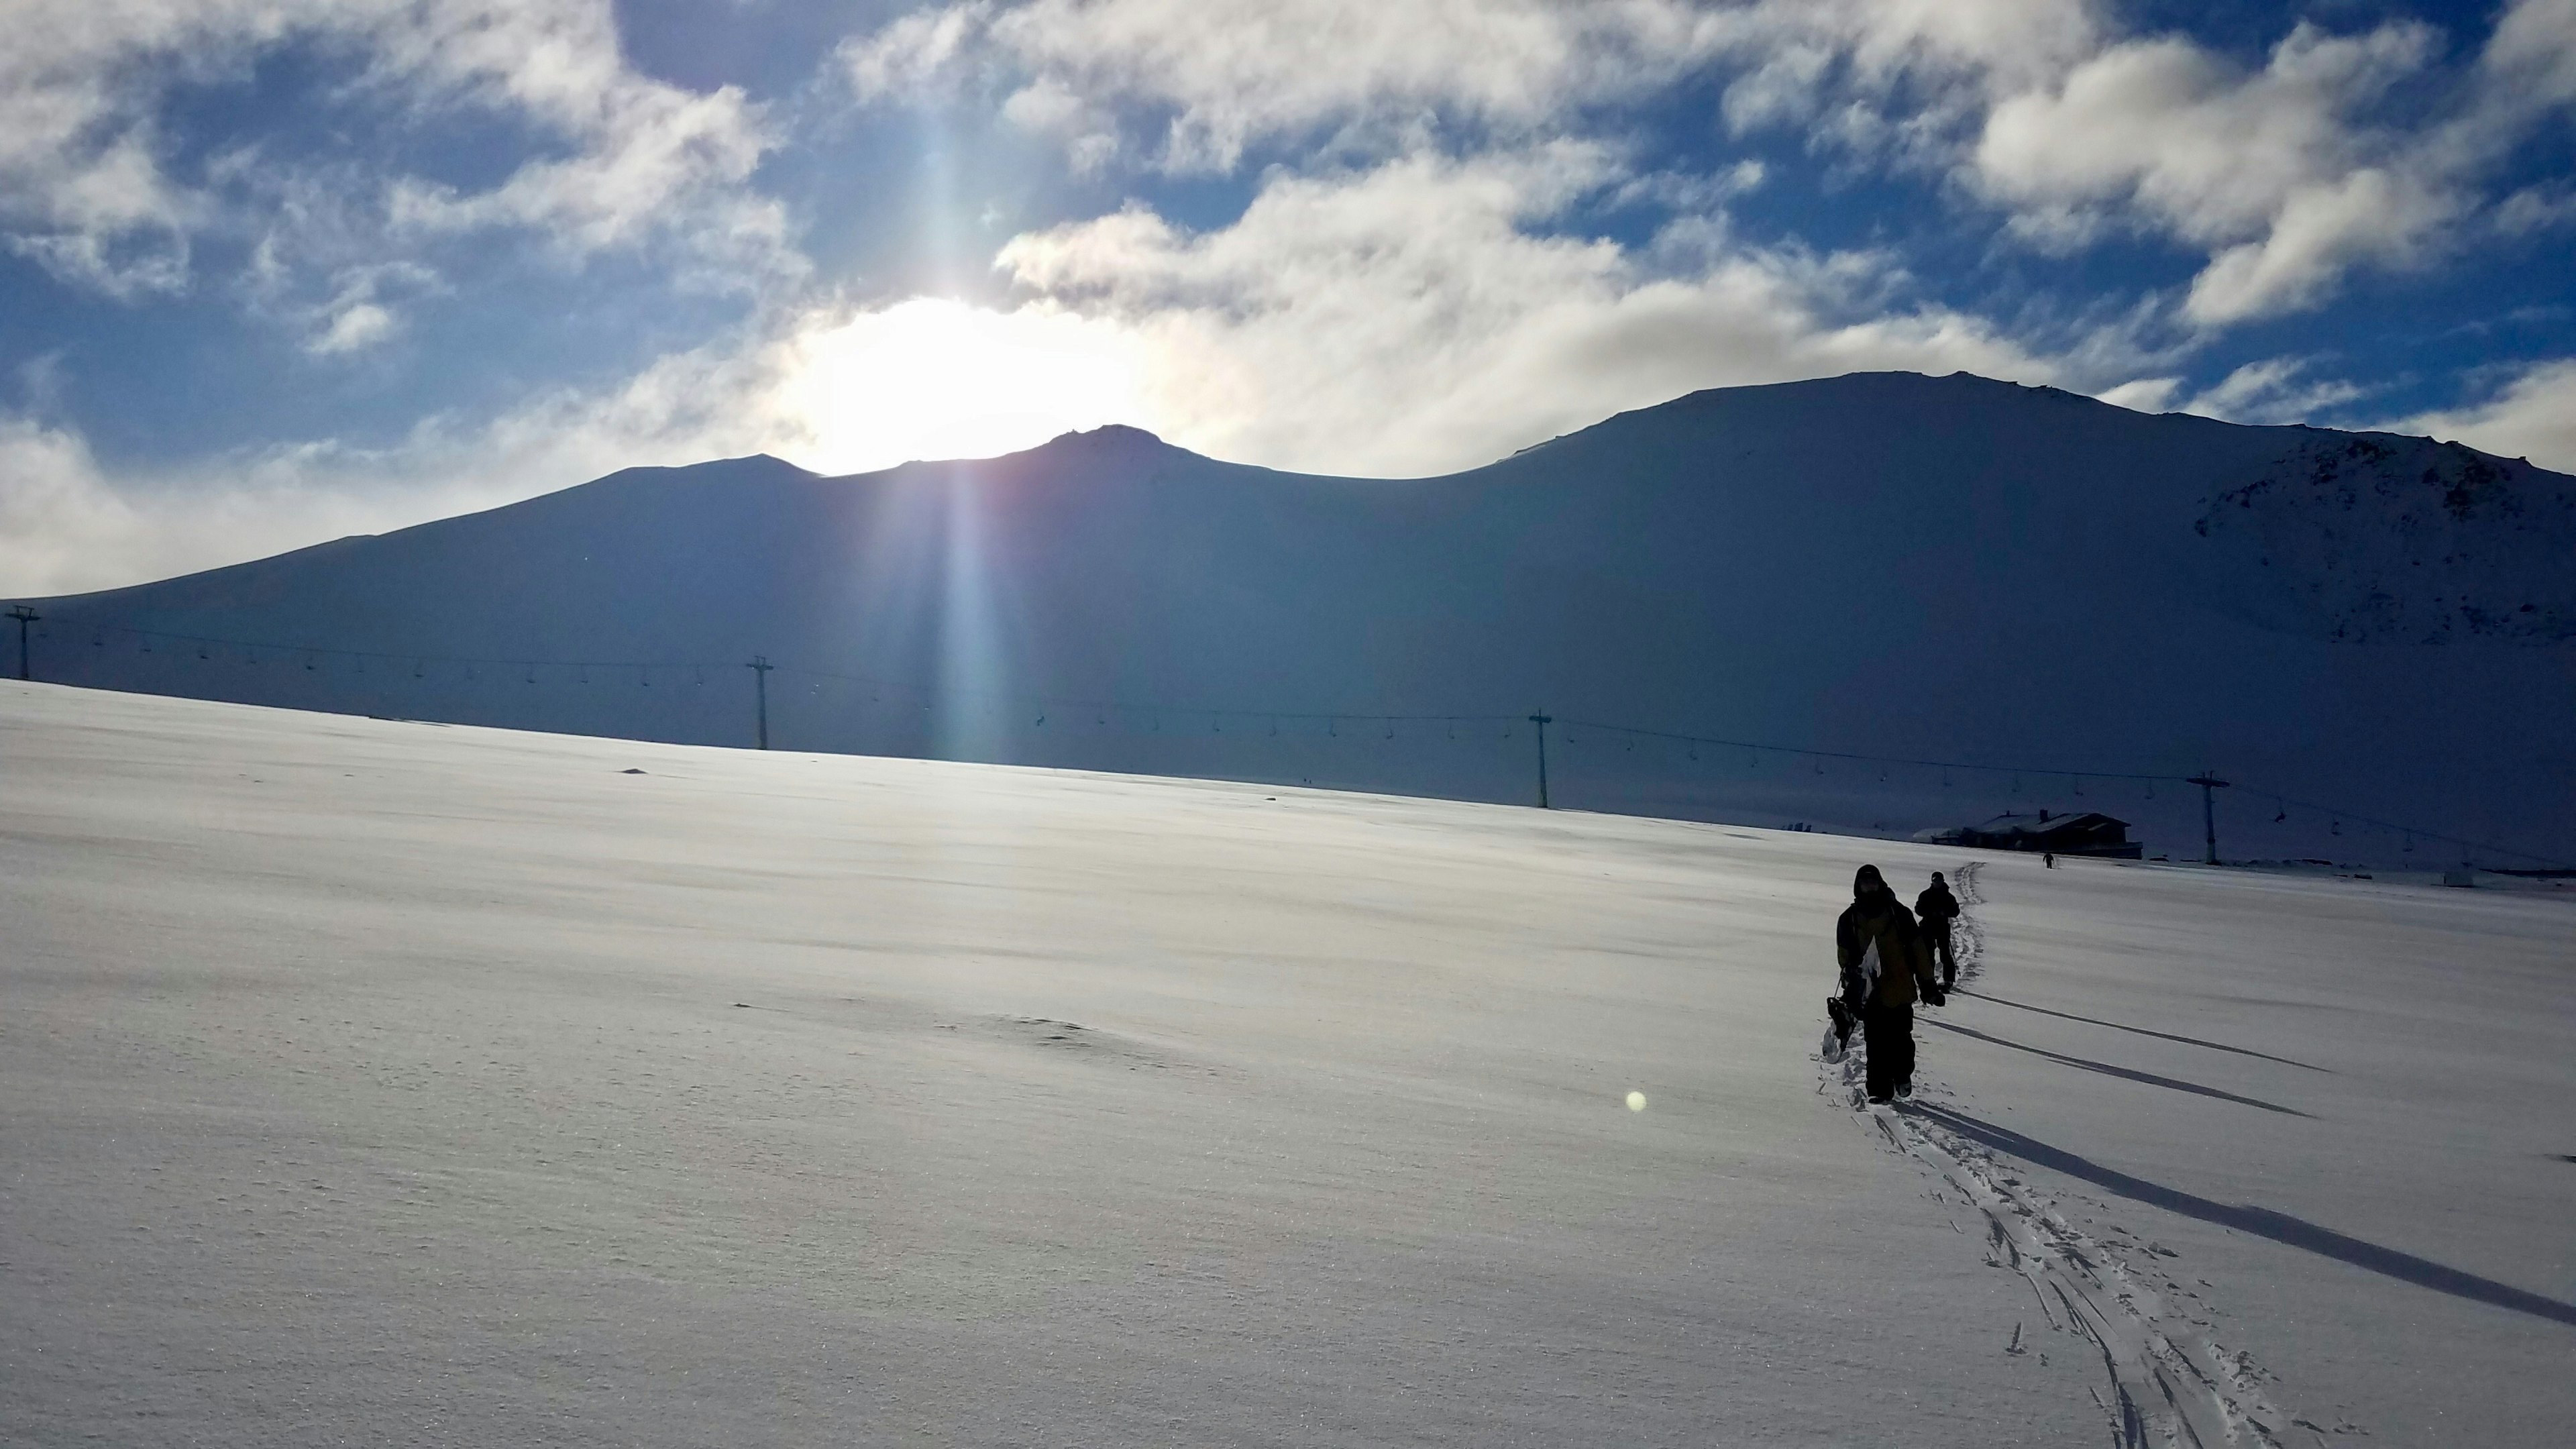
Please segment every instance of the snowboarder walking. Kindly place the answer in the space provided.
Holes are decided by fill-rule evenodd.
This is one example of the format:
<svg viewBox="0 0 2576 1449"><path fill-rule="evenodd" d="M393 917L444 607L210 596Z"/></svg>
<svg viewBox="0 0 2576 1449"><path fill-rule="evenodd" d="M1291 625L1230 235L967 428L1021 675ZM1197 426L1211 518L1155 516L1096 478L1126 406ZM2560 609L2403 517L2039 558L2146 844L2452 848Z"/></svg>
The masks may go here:
<svg viewBox="0 0 2576 1449"><path fill-rule="evenodd" d="M1866 1090L1869 1102L1880 1103L1911 1094L1915 1052L1912 1034L1912 1008L1918 997L1936 1006L1943 998L1915 920L1890 889L1875 865L1862 865L1855 874L1854 901L1837 922L1837 954L1843 981L1843 1000L1858 1015L1866 1044Z"/></svg>
<svg viewBox="0 0 2576 1449"><path fill-rule="evenodd" d="M1959 903L1946 884L1942 872L1932 872L1929 887L1919 895L1914 910L1925 939L1927 951L1938 966L1941 986L1945 992L1954 985L1958 969L1952 939L1952 925L1960 913Z"/></svg>

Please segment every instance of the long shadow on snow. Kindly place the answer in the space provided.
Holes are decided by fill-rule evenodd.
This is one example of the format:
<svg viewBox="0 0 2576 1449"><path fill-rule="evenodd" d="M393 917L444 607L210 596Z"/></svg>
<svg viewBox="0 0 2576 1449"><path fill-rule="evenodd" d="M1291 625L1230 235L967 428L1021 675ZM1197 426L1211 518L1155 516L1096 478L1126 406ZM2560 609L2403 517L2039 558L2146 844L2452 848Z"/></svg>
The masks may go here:
<svg viewBox="0 0 2576 1449"><path fill-rule="evenodd" d="M1953 993L2022 1010L2179 1043L2252 1057L2314 1071L2332 1074L2331 1069L2248 1049L2181 1035L2162 1032L2030 1005L1997 996L1985 991L1971 991L1959 986Z"/></svg>
<svg viewBox="0 0 2576 1449"><path fill-rule="evenodd" d="M1918 1018L1928 1025L1990 1043L2025 1052L2067 1065L2125 1079L2250 1106L2285 1115L2312 1118L2314 1114L2178 1079L2080 1058L2022 1044L1969 1028L1929 1018Z"/></svg>
<svg viewBox="0 0 2576 1449"><path fill-rule="evenodd" d="M1989 1148L2111 1191L2134 1201L2304 1250L2434 1291L2576 1327L2576 1306L2337 1232L2279 1212L2248 1205L2228 1205L2138 1178L2012 1131L1944 1108L1916 1102L1897 1106Z"/></svg>

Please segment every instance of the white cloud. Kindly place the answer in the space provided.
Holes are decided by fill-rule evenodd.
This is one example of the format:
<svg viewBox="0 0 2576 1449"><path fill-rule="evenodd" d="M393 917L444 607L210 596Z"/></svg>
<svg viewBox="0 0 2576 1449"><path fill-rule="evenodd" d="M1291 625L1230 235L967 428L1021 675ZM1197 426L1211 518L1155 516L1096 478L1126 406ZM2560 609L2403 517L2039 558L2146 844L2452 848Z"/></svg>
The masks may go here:
<svg viewBox="0 0 2576 1449"><path fill-rule="evenodd" d="M353 352L368 348L391 337L399 328L398 320L390 310L375 302L356 302L337 310L322 331L308 343L308 350L323 355Z"/></svg>
<svg viewBox="0 0 2576 1449"><path fill-rule="evenodd" d="M1118 109L1143 110L1139 121L1160 127L1147 146L1153 164L1180 171L1230 171L1250 145L1265 139L1346 128L1386 149L1418 138L1420 122L1435 112L1521 136L1559 126L1569 108L1648 93L1705 61L1726 38L1724 17L1686 0L1607 0L1583 5L1531 0L1038 0L1002 9L980 1L915 13L843 48L854 87L864 99L917 87L977 52L1005 60L1021 78L1004 110L1016 122L1083 146L1095 159L1114 144Z"/></svg>
<svg viewBox="0 0 2576 1449"><path fill-rule="evenodd" d="M2465 199L2397 135L2379 132L2357 118L2391 86L2426 65L2435 37L2425 26L2391 24L2359 36L2336 38L2303 23L2275 48L2264 70L2245 75L2188 40L2171 38L2115 45L2072 69L2059 85L2006 98L1988 115L1968 172L1979 191L2019 210L2018 227L2037 237L2079 241L2107 223L2133 219L2208 250L2211 259L2184 303L2187 317L2206 324L2226 323L2308 306L2354 263L2404 264L2422 253L2439 227L2462 211Z"/></svg>
<svg viewBox="0 0 2576 1449"><path fill-rule="evenodd" d="M2040 84L2092 50L2103 27L2091 0L1758 0L1728 5L1695 0L1407 0L1019 0L965 0L916 11L844 46L839 54L857 95L868 100L925 88L967 66L995 61L1040 93L1078 97L1084 104L1142 106L1167 128L1155 153L1158 164L1226 169L1257 141L1354 127L1402 150L1421 139L1405 127L1429 113L1495 128L1516 142L1561 125L1574 109L1648 96L1721 60L1742 67L1727 106L1739 119L1811 118L1836 87L1888 100L1910 86L1916 103L1962 79L1982 89ZM1058 102L1025 106L1031 119L1061 113Z"/></svg>
<svg viewBox="0 0 2576 1449"><path fill-rule="evenodd" d="M2303 359L2280 357L2245 364L2185 404L2183 411L2229 421L2263 424L2309 422L2325 410L2345 405L2365 395L2365 390L2349 381L2312 379L2307 376L2308 362Z"/></svg>
<svg viewBox="0 0 2576 1449"><path fill-rule="evenodd" d="M433 0L404 8L369 33L371 84L433 104L467 104L536 120L573 145L572 155L530 160L492 190L472 194L408 179L397 187L393 205L397 222L433 229L502 225L534 228L574 254L630 246L655 233L679 233L732 259L776 246L784 226L774 207L742 189L775 137L766 130L760 110L735 86L699 94L647 76L625 64L612 7L602 0Z"/></svg>
<svg viewBox="0 0 2576 1449"><path fill-rule="evenodd" d="M2462 442L2497 456L2525 458L2540 467L2576 475L2576 357L2531 365L2489 399L2472 406L2423 413L2386 424L2390 430Z"/></svg>
<svg viewBox="0 0 2576 1449"><path fill-rule="evenodd" d="M2498 231L2510 237L2522 237L2576 224L2576 188L2559 183L2536 185L2519 189L2509 195L2494 208L2493 221Z"/></svg>
<svg viewBox="0 0 2576 1449"><path fill-rule="evenodd" d="M772 449L802 437L793 423L763 401L779 383L776 343L728 341L668 356L604 392L564 389L533 398L506 416L479 423L432 416L390 447L360 448L328 440L247 450L164 468L120 469L102 464L75 430L20 416L0 415L0 596L27 597L121 586L259 557L349 534L384 531L561 489L628 466L687 463Z"/></svg>
<svg viewBox="0 0 2576 1449"><path fill-rule="evenodd" d="M2533 108L2576 104L2576 0L2516 0L2503 11L2481 59L2484 67L2498 84L2509 89L2509 104Z"/></svg>
<svg viewBox="0 0 2576 1449"><path fill-rule="evenodd" d="M529 161L496 188L474 194L406 177L393 186L389 210L397 231L442 232L497 227L528 227L573 256L636 246L657 235L678 234L690 245L724 262L756 265L784 259L786 222L782 208L743 189L772 141L760 125L756 109L732 86L702 95L634 78L611 85L559 118L582 148L570 158Z"/></svg>
<svg viewBox="0 0 2576 1449"><path fill-rule="evenodd" d="M1444 149L1516 148L1582 128L1585 110L1656 97L1690 75L1729 74L1722 110L1736 131L1793 124L1816 144L1959 180L1962 191L2004 209L2015 237L2051 249L2078 249L2112 230L2164 237L2207 258L2178 312L2207 329L2319 306L2353 270L2416 267L2459 245L2483 177L2547 106L2576 98L2576 0L2519 0L2504 13L2474 70L2444 78L2465 100L2431 103L2433 114L2383 120L2394 88L2432 75L2443 47L2439 31L2403 21L2338 35L2302 21L2250 70L2186 37L2122 35L2108 7L2090 0L1763 0L1720 6L1677 0L1427 0L1401 5L1355 0L975 0L916 12L844 49L854 88L867 98L898 94L971 66L1012 79L1002 113L1024 127L1060 136L1079 166L1095 170L1121 154L1170 171L1231 171L1259 143L1304 140L1347 162Z"/></svg>
<svg viewBox="0 0 2576 1449"><path fill-rule="evenodd" d="M786 245L783 209L749 191L747 183L764 154L778 143L757 107L735 86L699 94L638 73L623 61L613 10L602 0L436 0L373 32L372 83L435 103L467 103L535 119L572 144L571 155L528 160L497 187L473 194L407 177L394 183L390 205L397 230L448 231L498 226L532 228L570 255L637 246L656 236L672 236L721 267L799 271Z"/></svg>
<svg viewBox="0 0 2576 1449"><path fill-rule="evenodd" d="M1190 447L1245 461L1330 472L1417 474L1469 467L1622 409L1656 403L1692 389L1889 367L2052 381L2065 371L1969 316L1930 307L1871 306L1894 283L1887 258L1862 253L1827 256L1739 247L1706 226L1644 254L1539 229L1579 197L1622 176L1600 149L1563 143L1462 161L1415 155L1343 177L1274 177L1234 225L1195 235L1142 208L1015 239L1000 258L1017 282L1042 298L1142 337L1149 345L1141 389L1149 426Z"/></svg>
<svg viewBox="0 0 2576 1449"><path fill-rule="evenodd" d="M1940 157L1949 130L1980 115L1994 97L2045 84L2096 50L2107 24L2089 0L1762 0L1724 10L1725 54L1747 67L1730 82L1722 105L1725 118L1738 131L1783 124L1806 126L1815 135Z"/></svg>
<svg viewBox="0 0 2576 1449"><path fill-rule="evenodd" d="M59 276L118 297L184 286L189 260L188 232L199 207L161 172L149 110L124 72L138 50L159 51L174 73L205 69L218 48L205 43L207 29L252 22L251 8L209 4L199 17L186 7L138 5L125 12L64 0L58 4L14 7L0 58L0 229L12 249L35 258Z"/></svg>
<svg viewBox="0 0 2576 1449"><path fill-rule="evenodd" d="M405 324L399 301L442 290L436 274L412 264L397 262L345 268L334 279L330 299L305 311L307 352L325 356L366 351L399 335Z"/></svg>
<svg viewBox="0 0 2576 1449"><path fill-rule="evenodd" d="M504 500L503 496L459 479L403 486L373 468L335 468L328 449L287 450L154 476L125 477L102 465L78 433L28 418L0 416L0 595L35 597L131 584L253 558L343 535L415 522Z"/></svg>
<svg viewBox="0 0 2576 1449"><path fill-rule="evenodd" d="M19 0L0 57L0 236L65 279L123 297L187 286L194 237L214 225L270 235L272 260L336 267L386 249L389 219L420 233L494 226L532 228L572 255L673 235L731 265L776 262L784 250L783 221L744 184L772 140L757 109L731 88L699 95L640 74L624 63L608 0ZM370 200L359 208L336 198L337 227L311 238L289 234L293 199L346 190L350 175L308 182L305 170L225 137L189 136L190 148L217 154L199 175L174 174L159 117L180 84L247 81L256 59L300 38L360 57L367 70L349 96L374 96L420 116L465 106L529 121L564 143L564 151L531 160L491 190L466 194L414 179L364 180ZM353 210L380 212L367 235L350 236Z"/></svg>
<svg viewBox="0 0 2576 1449"><path fill-rule="evenodd" d="M2101 401L2140 412L2160 413L2168 410L2173 400L2183 388L2184 380L2176 375L2134 379L2097 392L2095 396Z"/></svg>
<svg viewBox="0 0 2576 1449"><path fill-rule="evenodd" d="M1738 128L1797 123L1813 137L1953 174L1969 192L2007 209L2013 235L2049 250L2077 250L2110 230L2146 232L2199 250L2209 259L2183 300L2182 316L2208 328L2318 306L2354 269L2414 267L2461 243L2457 224L2476 205L2484 179L2550 108L2576 102L2576 0L2518 0L2505 9L2476 65L2442 77L2428 113L2388 107L2394 87L2434 75L2444 46L2439 31L2401 21L2342 36L2302 21L2251 71L2183 36L2121 36L2105 12L2084 4L1946 4L1933 0L1820 0L1743 7L1744 31L1733 52L1752 59L1726 95L1726 115ZM2529 201L2502 220L2510 227L2536 218Z"/></svg>
<svg viewBox="0 0 2576 1449"><path fill-rule="evenodd" d="M135 509L106 487L82 438L28 419L0 418L0 592L38 596L90 584L83 562L100 557L133 558L140 568L150 568L149 551L134 547L143 522ZM121 584L152 576L119 572L108 576Z"/></svg>
<svg viewBox="0 0 2576 1449"><path fill-rule="evenodd" d="M875 33L846 40L835 53L856 98L867 101L921 91L934 83L955 64L989 24L993 7L988 0L912 12L893 21Z"/></svg>

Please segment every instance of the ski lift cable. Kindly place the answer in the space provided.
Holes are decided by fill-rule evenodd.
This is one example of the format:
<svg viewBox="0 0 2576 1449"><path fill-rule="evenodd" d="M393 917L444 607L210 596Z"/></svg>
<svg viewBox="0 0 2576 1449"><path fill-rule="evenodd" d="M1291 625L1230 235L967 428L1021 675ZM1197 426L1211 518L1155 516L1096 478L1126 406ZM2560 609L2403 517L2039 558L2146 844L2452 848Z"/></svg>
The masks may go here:
<svg viewBox="0 0 2576 1449"><path fill-rule="evenodd" d="M1810 759L1834 760L1878 765L1973 771L1992 774L2016 774L2026 772L2024 767L1790 747L1771 743L1638 728L1568 717L1560 721L1569 728L1580 727L1596 731L1718 747L1764 750ZM2079 774L2082 779L2188 783L2186 777L2171 774L2085 770ZM2030 773L2061 774L2078 779L2079 771L2030 771Z"/></svg>
<svg viewBox="0 0 2576 1449"><path fill-rule="evenodd" d="M295 645L102 623L84 625L98 642L111 631L146 644L154 639L176 646L194 645L201 660L217 647L235 651L254 664L262 651L281 656L412 665L416 677L429 665L488 666L518 672L533 685L540 670L634 669L644 679L652 669L686 670L702 681L707 664L694 660L528 660ZM2064 774L2080 793L2084 780L2143 782L2151 796L2158 784L2186 784L2187 777L2169 773L2087 770L2079 772L2036 770L2019 766L1814 749L1561 717L1564 730L1591 730L1633 741L1640 738L1747 751L1748 768L1759 768L1762 751L1795 758L1929 769L1972 772L2012 777L2017 788L2021 774ZM1519 715L1459 713L1390 714L1242 709L1182 709L1169 704L1136 704L1118 700L1015 696L1036 706L1096 711L1103 726L1110 710L1158 718L1163 713L1207 713L1211 718L1324 724L1336 735L1339 722L1372 722L1388 728L1400 723L1497 725L1506 738L1515 730ZM2294 804L2330 819L2498 856L2556 865L2555 857L2386 820L2258 788L2275 796L2277 824ZM958 693L880 677L780 665L779 670L917 695L945 697ZM970 694L1007 695L1007 691L966 691ZM51 628L39 630L39 637L55 638Z"/></svg>
<svg viewBox="0 0 2576 1449"><path fill-rule="evenodd" d="M2357 825L2444 843L2495 856L2505 856L2549 866L2564 866L2566 861L2525 851L2380 819L2328 805L2270 792L2275 794L2276 804L2284 816L2288 805L2296 804L2307 810L2324 815L2337 825L2347 821Z"/></svg>

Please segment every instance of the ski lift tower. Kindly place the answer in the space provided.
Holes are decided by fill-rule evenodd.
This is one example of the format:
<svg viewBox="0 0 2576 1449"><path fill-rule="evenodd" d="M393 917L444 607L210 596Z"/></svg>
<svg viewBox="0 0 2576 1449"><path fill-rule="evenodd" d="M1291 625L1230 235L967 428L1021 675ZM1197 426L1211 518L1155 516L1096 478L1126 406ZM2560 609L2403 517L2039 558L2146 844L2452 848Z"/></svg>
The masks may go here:
<svg viewBox="0 0 2576 1449"><path fill-rule="evenodd" d="M12 605L6 616L18 624L19 657L18 678L23 681L29 679L27 631L29 624L44 617L27 605Z"/></svg>
<svg viewBox="0 0 2576 1449"><path fill-rule="evenodd" d="M2205 771L2185 781L2202 789L2204 798L2205 864L2214 866L2219 864L2214 825L2214 789L2230 787L2232 783L2215 777L2214 772Z"/></svg>
<svg viewBox="0 0 2576 1449"><path fill-rule="evenodd" d="M1546 753L1546 728L1554 719L1542 711L1535 712L1527 718L1534 724L1537 744L1537 769L1538 803L1541 810L1550 808Z"/></svg>
<svg viewBox="0 0 2576 1449"><path fill-rule="evenodd" d="M757 691L757 748L764 751L769 748L768 735L768 714L766 702L766 674L776 667L769 662L765 655L755 655L747 667L755 672Z"/></svg>

